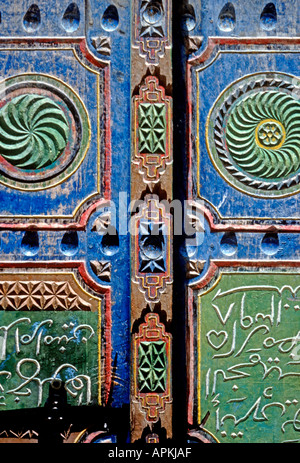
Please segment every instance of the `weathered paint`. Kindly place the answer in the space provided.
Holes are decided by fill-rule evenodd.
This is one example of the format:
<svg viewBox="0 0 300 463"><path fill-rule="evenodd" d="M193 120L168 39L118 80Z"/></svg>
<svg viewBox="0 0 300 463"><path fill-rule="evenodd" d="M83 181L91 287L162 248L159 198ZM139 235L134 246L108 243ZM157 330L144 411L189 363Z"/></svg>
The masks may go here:
<svg viewBox="0 0 300 463"><path fill-rule="evenodd" d="M196 237L188 238L185 257L188 270L187 297L188 420L195 436L201 437L201 422L214 442L295 442L299 440L296 422L299 402L298 363L290 356L297 348L297 334L299 330L299 315L297 301L297 283L299 264L299 232L298 179L285 181L288 170L293 176L291 167L284 171L289 161L279 156L288 149L287 134L292 135L293 131L284 115L284 104L276 105L274 99L287 98L294 107L295 120L298 120L298 77L299 25L297 21L298 2L277 1L272 4L254 0L250 5L244 2L231 3L202 1L200 5L192 1L197 19L188 39L194 48L187 64L187 131L188 163L187 196L194 211L194 219L199 226ZM299 152L297 131L296 140L293 144L296 175ZM267 125L271 122L280 140L266 139L273 129ZM279 340L290 339L289 349L283 350ZM284 91L284 85L291 90L290 96Z"/></svg>
<svg viewBox="0 0 300 463"><path fill-rule="evenodd" d="M33 101L31 112L43 127L44 153L51 149L52 162L31 162L29 171L7 151L3 153L7 168L1 171L2 181L0 187L1 244L0 248L1 278L8 281L12 278L22 284L21 273L26 272L25 282L58 281L66 273L78 278L79 286L73 289L79 298L81 284L89 301L97 300L97 310L90 313L73 313L73 320L67 309L71 292L61 290L61 298L66 304L61 310L47 313L36 305L30 316L31 323L36 325L53 316L54 324L42 336L58 337L64 323L86 324L95 332L82 359L74 357L74 349L65 350L63 362L71 363L72 358L83 375L91 371L92 396L77 403L72 394L68 396L73 404L105 405L114 386L114 393L110 400L113 407L129 404L129 274L130 264L128 235L120 236L117 253L108 253L105 234L93 229L93 223L110 209L110 199L118 206L119 191L129 192L130 178L130 150L127 142L130 132L130 104L129 81L123 70L129 68L130 46L130 24L126 12L128 6L125 0L119 8L120 28L108 29L102 18L106 7L103 3L78 1L75 18L67 2L42 2L38 4L39 11L28 10L28 2L1 2L0 62L2 83L1 90L5 95L0 107L10 115L20 110L18 118L11 119L10 135L15 138L28 129L21 125L23 110L17 99L26 97L27 107L33 99L43 98L41 115L45 118L45 125L38 115ZM5 386L5 395L10 399L2 409L39 406L44 405L46 396L38 400L37 389L33 387L30 396L23 395L21 402L14 402L6 391L17 386L16 368L23 356L30 359L29 344L23 352L11 357L10 369L14 386ZM41 380L53 377L53 369L59 368L61 361L54 351L50 354L44 351L32 359L32 364L40 363ZM60 151L54 155L47 127L56 123L45 114L45 107L53 104L61 123L55 126L65 140L61 139ZM6 326L14 319L27 318L30 301L19 309L16 298L15 312L3 312L0 326ZM91 262L102 260L114 267L109 282L102 273L95 274ZM103 36L111 43L108 53L95 38ZM117 359L117 372L112 370L113 359ZM34 130L34 126L26 119L27 126ZM121 384L114 379L116 375L122 378ZM121 58L118 52L119 48L125 50ZM43 281L39 280L38 273L43 273ZM21 328L18 336L26 336ZM10 332L9 347L13 343ZM20 292L21 299L26 297ZM29 162L27 153L25 162Z"/></svg>

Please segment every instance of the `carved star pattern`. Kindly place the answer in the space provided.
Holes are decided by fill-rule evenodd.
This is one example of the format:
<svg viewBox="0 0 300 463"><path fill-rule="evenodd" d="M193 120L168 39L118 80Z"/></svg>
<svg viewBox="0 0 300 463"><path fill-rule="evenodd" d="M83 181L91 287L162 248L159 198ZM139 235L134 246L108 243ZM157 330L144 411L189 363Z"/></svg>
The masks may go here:
<svg viewBox="0 0 300 463"><path fill-rule="evenodd" d="M139 347L139 387L141 392L163 392L166 387L166 353L165 344L162 340L158 342L142 342Z"/></svg>
<svg viewBox="0 0 300 463"><path fill-rule="evenodd" d="M144 103L139 105L139 151L146 153L165 153L166 123L166 109L164 104L159 103L157 104Z"/></svg>
<svg viewBox="0 0 300 463"><path fill-rule="evenodd" d="M0 282L0 306L5 310L86 310L90 310L91 306L79 297L68 282L44 281L7 281L3 282Z"/></svg>

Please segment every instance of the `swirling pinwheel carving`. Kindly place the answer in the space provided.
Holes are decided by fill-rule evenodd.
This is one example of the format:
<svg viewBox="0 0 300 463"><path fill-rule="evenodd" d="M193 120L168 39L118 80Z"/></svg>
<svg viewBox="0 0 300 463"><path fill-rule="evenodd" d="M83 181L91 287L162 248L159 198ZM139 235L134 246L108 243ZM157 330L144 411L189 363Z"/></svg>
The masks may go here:
<svg viewBox="0 0 300 463"><path fill-rule="evenodd" d="M32 169L37 170L48 166L54 163L62 153L68 143L69 131L69 125L65 115L61 108L53 101L48 97L35 94L25 94L14 98L3 107L0 112L0 153L6 161L18 168L27 170Z"/></svg>
<svg viewBox="0 0 300 463"><path fill-rule="evenodd" d="M234 83L223 92L217 100L210 113L207 124L206 140L209 153L212 160L219 173L232 185L244 192L260 196L272 197L292 194L298 191L300 179L300 108L298 78L286 75L269 75L261 75L248 76Z"/></svg>
<svg viewBox="0 0 300 463"><path fill-rule="evenodd" d="M230 114L226 130L226 141L229 153L238 166L250 174L263 179L284 179L299 170L300 164L300 104L291 96L277 91L265 91L250 96L238 104Z"/></svg>

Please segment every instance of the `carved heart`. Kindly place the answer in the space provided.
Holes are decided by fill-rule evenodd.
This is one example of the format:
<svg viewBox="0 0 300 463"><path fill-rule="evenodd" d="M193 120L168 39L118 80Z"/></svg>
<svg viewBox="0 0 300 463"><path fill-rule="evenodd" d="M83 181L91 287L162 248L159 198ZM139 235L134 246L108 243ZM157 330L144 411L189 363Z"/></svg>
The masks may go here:
<svg viewBox="0 0 300 463"><path fill-rule="evenodd" d="M216 350L218 350L222 348L227 341L228 337L228 333L225 331L216 332L215 330L210 330L206 335L208 343L212 347ZM213 334L216 338L223 337L220 344L216 344L212 342L211 337Z"/></svg>

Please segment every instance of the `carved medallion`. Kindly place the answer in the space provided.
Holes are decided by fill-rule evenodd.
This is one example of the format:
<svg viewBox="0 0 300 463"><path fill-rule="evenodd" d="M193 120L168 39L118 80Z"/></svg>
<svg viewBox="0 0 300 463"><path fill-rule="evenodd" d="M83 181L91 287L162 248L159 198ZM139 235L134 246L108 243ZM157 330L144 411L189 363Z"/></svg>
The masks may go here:
<svg viewBox="0 0 300 463"><path fill-rule="evenodd" d="M164 205L159 202L156 197L150 195L145 198L145 203L141 208L140 213L135 217L133 235L134 236L135 256L133 281L139 285L139 289L145 294L145 297L148 302L158 302L160 298L161 293L165 291L166 285L172 283L172 268L170 247L171 220L170 214L166 213Z"/></svg>
<svg viewBox="0 0 300 463"><path fill-rule="evenodd" d="M66 179L78 168L86 153L89 142L89 130L83 130L83 127L89 128L88 116L81 100L70 88L57 79L42 75L27 74L10 78L5 81L5 91L0 96L0 182L13 188L33 190L46 188Z"/></svg>
<svg viewBox="0 0 300 463"><path fill-rule="evenodd" d="M49 98L34 94L26 94L14 98L3 107L0 111L0 151L4 159L16 167L26 170L32 169L34 170L43 168L55 162L62 153L67 144L69 133L69 124L63 112L57 104Z"/></svg>
<svg viewBox="0 0 300 463"><path fill-rule="evenodd" d="M219 172L231 185L244 192L259 196L276 197L289 195L299 191L300 169L300 135L298 127L300 122L300 105L298 93L299 85L299 79L283 74L273 74L269 73L249 76L236 82L225 90L218 99L211 111L207 125L207 145L212 161Z"/></svg>

